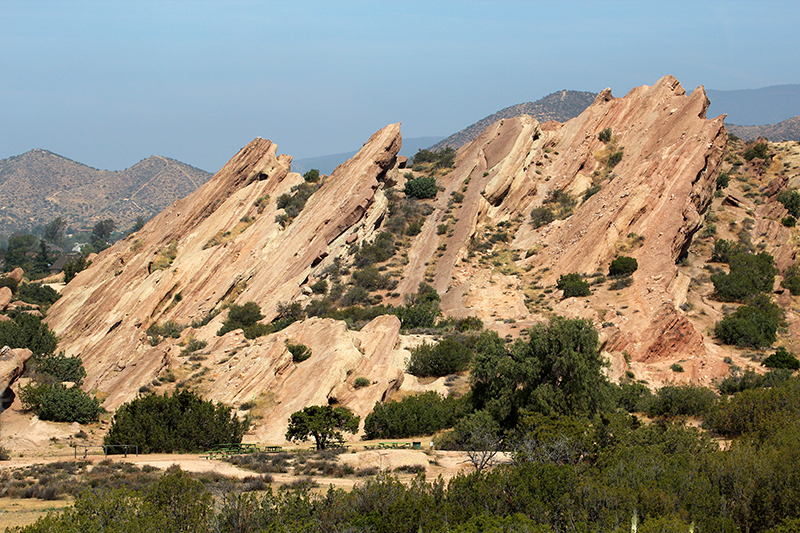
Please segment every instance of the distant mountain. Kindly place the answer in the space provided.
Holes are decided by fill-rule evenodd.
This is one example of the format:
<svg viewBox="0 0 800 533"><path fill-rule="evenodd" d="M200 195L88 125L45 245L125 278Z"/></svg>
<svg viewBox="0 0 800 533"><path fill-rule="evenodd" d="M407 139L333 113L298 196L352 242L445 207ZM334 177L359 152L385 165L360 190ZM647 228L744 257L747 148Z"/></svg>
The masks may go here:
<svg viewBox="0 0 800 533"><path fill-rule="evenodd" d="M313 168L318 170L323 174L331 174L336 167L354 156L358 152L355 150L350 152L292 160L292 170L302 174ZM410 158L421 148L426 148L432 144L440 141L443 137L419 137L417 138L404 138L399 154Z"/></svg>
<svg viewBox="0 0 800 533"><path fill-rule="evenodd" d="M542 122L553 120L563 122L575 117L585 110L594 100L596 93L567 90L563 90L552 93L534 102L523 103L508 107L481 120L431 146L430 149L435 150L450 146L457 149L478 137L488 126L502 119L515 117L527 114Z"/></svg>
<svg viewBox="0 0 800 533"><path fill-rule="evenodd" d="M796 116L778 123L759 126L742 126L731 124L726 124L727 131L741 138L747 140L753 140L762 137L774 142L778 142L786 140L800 141L800 116Z"/></svg>
<svg viewBox="0 0 800 533"><path fill-rule="evenodd" d="M91 229L98 220L112 218L120 229L130 227L139 215L148 220L176 200L189 194L210 179L212 174L177 161L159 156L152 156L127 169L119 171L98 170L45 150L36 149L0 161L0 234L8 235L16 231L30 231L60 216L65 218L70 226L76 229Z"/></svg>
<svg viewBox="0 0 800 533"><path fill-rule="evenodd" d="M757 89L736 90L724 91L707 89L706 93L711 102L706 116L713 118L721 114L727 114L726 123L749 126L756 125L775 124L796 116L800 114L800 84L770 86Z"/></svg>

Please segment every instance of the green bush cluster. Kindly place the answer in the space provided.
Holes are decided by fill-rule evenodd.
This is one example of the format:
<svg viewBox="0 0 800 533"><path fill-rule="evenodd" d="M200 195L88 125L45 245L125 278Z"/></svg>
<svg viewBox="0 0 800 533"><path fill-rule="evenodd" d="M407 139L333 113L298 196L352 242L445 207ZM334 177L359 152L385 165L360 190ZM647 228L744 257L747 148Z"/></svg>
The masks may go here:
<svg viewBox="0 0 800 533"><path fill-rule="evenodd" d="M617 256L611 263L609 267L609 277L622 277L629 276L638 269L638 262L635 258L626 256Z"/></svg>
<svg viewBox="0 0 800 533"><path fill-rule="evenodd" d="M771 292L774 284L774 279L777 272L772 256L764 251L756 255L748 253L739 253L729 257L730 270L727 274L723 272L712 275L711 279L715 288L716 295L721 301L730 302L742 302L761 292Z"/></svg>
<svg viewBox="0 0 800 533"><path fill-rule="evenodd" d="M767 143L763 142L758 142L751 146L746 149L743 154L744 159L749 162L754 159L759 158L765 160L769 158L769 147Z"/></svg>
<svg viewBox="0 0 800 533"><path fill-rule="evenodd" d="M83 384L83 380L86 376L86 372L79 357L69 356L68 358L62 351L56 355L34 355L31 360L32 371L37 375L37 379L43 380L48 380L48 377L57 382L72 382L79 386Z"/></svg>
<svg viewBox="0 0 800 533"><path fill-rule="evenodd" d="M726 344L742 347L750 347L758 349L772 344L777 338L777 329L785 324L783 311L763 293L755 296L745 305L740 306L735 312L726 316L715 325L714 334Z"/></svg>
<svg viewBox="0 0 800 533"><path fill-rule="evenodd" d="M793 263L783 274L783 278L781 285L785 288L789 289L792 296L800 295L800 263Z"/></svg>
<svg viewBox="0 0 800 533"><path fill-rule="evenodd" d="M180 324L175 321L170 320L162 324L155 323L150 325L146 331L150 344L154 346L158 345L164 338L179 338L181 333L186 326Z"/></svg>
<svg viewBox="0 0 800 533"><path fill-rule="evenodd" d="M103 411L98 400L86 393L77 386L68 387L60 383L32 383L20 389L20 399L25 409L33 411L40 419L57 422L75 422L83 424L98 421L100 413Z"/></svg>
<svg viewBox="0 0 800 533"><path fill-rule="evenodd" d="M669 385L662 387L638 407L650 417L702 416L715 406L718 397L713 391L705 387L688 384L690 385Z"/></svg>
<svg viewBox="0 0 800 533"><path fill-rule="evenodd" d="M748 368L746 371L735 370L728 376L719 381L718 385L718 389L721 394L730 395L750 389L773 387L791 378L791 372L784 370L772 370L764 374L759 374Z"/></svg>
<svg viewBox="0 0 800 533"><path fill-rule="evenodd" d="M473 352L471 348L465 344L463 338L460 343L455 337L449 337L435 344L429 344L425 342L411 349L411 355L407 362L406 371L411 374L420 377L439 377L460 372L466 370L471 360Z"/></svg>
<svg viewBox="0 0 800 533"><path fill-rule="evenodd" d="M445 147L445 148L438 150L419 149L412 159L412 166L415 167L432 164L433 168L451 168L455 166L455 159L456 151L451 147Z"/></svg>
<svg viewBox="0 0 800 533"><path fill-rule="evenodd" d="M46 313L47 309L60 298L61 295L51 287L37 283L25 283L20 286L16 292L16 296L21 301L39 306L42 313Z"/></svg>
<svg viewBox="0 0 800 533"><path fill-rule="evenodd" d="M441 430L452 427L459 418L464 415L466 408L464 400L451 397L444 397L432 390L418 395L404 397L402 400L376 404L373 410L365 419L365 439L407 438L416 436L429 435Z"/></svg>
<svg viewBox="0 0 800 533"><path fill-rule="evenodd" d="M395 235L388 231L383 231L376 236L375 240L371 243L363 243L354 256L354 266L359 267L364 267L384 262L393 256L396 251L395 239Z"/></svg>
<svg viewBox="0 0 800 533"><path fill-rule="evenodd" d="M425 328L434 327L441 313L439 305L441 299L435 289L422 282L419 286L416 294L412 295L407 295L405 304L392 309L391 312L400 318L402 328L406 329Z"/></svg>
<svg viewBox="0 0 800 533"><path fill-rule="evenodd" d="M782 203L792 217L796 218L800 217L800 193L796 190L785 190L778 194L777 199L780 203Z"/></svg>
<svg viewBox="0 0 800 533"><path fill-rule="evenodd" d="M310 196L320 188L321 183L314 183L307 181L298 185L293 186L290 193L285 193L278 197L276 204L278 209L283 209L284 213L276 216L275 221L283 228L287 227L299 214L303 209Z"/></svg>
<svg viewBox="0 0 800 533"><path fill-rule="evenodd" d="M746 248L743 244L723 239L716 239L714 245L711 260L716 262L729 263L732 257L747 252Z"/></svg>
<svg viewBox="0 0 800 533"><path fill-rule="evenodd" d="M728 187L730 180L730 176L727 171L723 171L717 177L715 186L716 190L720 190Z"/></svg>
<svg viewBox="0 0 800 533"><path fill-rule="evenodd" d="M293 362L298 363L302 362L310 358L312 354L312 350L305 345L300 343L294 344L287 341L286 346L288 350L292 355Z"/></svg>
<svg viewBox="0 0 800 533"><path fill-rule="evenodd" d="M563 291L563 298L590 296L592 294L589 283L582 278L578 273L563 274L559 278L556 285L558 289Z"/></svg>
<svg viewBox="0 0 800 533"><path fill-rule="evenodd" d="M121 406L116 412L109 430L103 441L107 445L137 444L140 453L156 453L193 452L213 449L223 444L240 442L249 425L248 420L239 420L229 407L203 400L195 391L182 390L170 395L158 395L152 394L137 398Z"/></svg>
<svg viewBox="0 0 800 533"><path fill-rule="evenodd" d="M37 355L47 355L53 353L57 345L57 337L39 317L26 313L19 312L10 315L12 320L0 321L0 347L5 346L12 348L27 348Z"/></svg>
<svg viewBox="0 0 800 533"><path fill-rule="evenodd" d="M612 129L610 128L605 128L598 134L598 138L602 143L607 143L611 140L612 136Z"/></svg>
<svg viewBox="0 0 800 533"><path fill-rule="evenodd" d="M531 212L531 224L537 229L554 221L556 218L554 210L550 207L544 206L534 208Z"/></svg>
<svg viewBox="0 0 800 533"><path fill-rule="evenodd" d="M228 315L222 326L217 332L217 336L222 336L231 331L238 329L243 329L246 338L252 339L267 333L267 326L259 323L264 317L257 303L250 301L242 305L232 304L229 307Z"/></svg>
<svg viewBox="0 0 800 533"><path fill-rule="evenodd" d="M438 186L434 177L419 177L407 181L403 191L407 197L419 199L426 199L435 198L438 192Z"/></svg>
<svg viewBox="0 0 800 533"><path fill-rule="evenodd" d="M796 370L800 369L800 361L783 347L779 347L776 351L765 359L762 363L763 366L774 369L779 369Z"/></svg>

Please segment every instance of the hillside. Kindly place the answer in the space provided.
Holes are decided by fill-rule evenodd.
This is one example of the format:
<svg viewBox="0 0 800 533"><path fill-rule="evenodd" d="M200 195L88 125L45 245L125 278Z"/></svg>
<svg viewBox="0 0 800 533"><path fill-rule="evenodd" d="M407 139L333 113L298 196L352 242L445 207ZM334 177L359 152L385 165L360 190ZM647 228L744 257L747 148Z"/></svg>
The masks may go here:
<svg viewBox="0 0 800 533"><path fill-rule="evenodd" d="M754 89L730 90L707 90L707 94L711 102L708 113L712 116L727 114L727 122L748 126L752 125L775 124L800 114L800 84L788 84L778 85Z"/></svg>
<svg viewBox="0 0 800 533"><path fill-rule="evenodd" d="M0 211L0 232L8 235L16 231L30 231L38 226L43 226L59 216L64 217L74 229L90 229L99 220L110 218L116 222L118 228L129 228L139 215L147 220L178 199L190 194L210 178L211 174L174 160L158 156L152 156L125 170L115 171L98 170L44 150L35 149L14 157L0 160L0 203L4 206Z"/></svg>
<svg viewBox="0 0 800 533"><path fill-rule="evenodd" d="M550 94L534 102L522 103L505 108L483 119L431 146L430 150L437 150L447 147L451 147L457 149L472 141L489 126L500 120L525 115L531 116L541 123L552 121L564 122L577 116L591 104L595 97L596 93L567 90L562 90Z"/></svg>
<svg viewBox="0 0 800 533"><path fill-rule="evenodd" d="M789 140L800 141L800 115L799 115L775 124L770 124L759 126L742 126L731 124L726 124L729 132L743 139L749 139L754 140L760 138L764 138L773 142L779 142Z"/></svg>

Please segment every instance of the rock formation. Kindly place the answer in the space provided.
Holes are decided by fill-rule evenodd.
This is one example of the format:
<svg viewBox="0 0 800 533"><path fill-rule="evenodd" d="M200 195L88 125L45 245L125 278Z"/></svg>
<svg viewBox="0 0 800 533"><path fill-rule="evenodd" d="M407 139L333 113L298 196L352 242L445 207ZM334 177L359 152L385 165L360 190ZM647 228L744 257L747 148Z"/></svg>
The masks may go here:
<svg viewBox="0 0 800 533"><path fill-rule="evenodd" d="M455 169L438 178L441 191L432 204L435 208L407 249L395 291L384 300L397 305L425 279L441 294L443 311L454 316L478 315L486 325L513 336L552 313L590 318L602 332L613 375L633 364L644 373L666 357L707 358L708 340L677 306L688 282L678 275L676 263L686 252L714 193L714 183L726 137L722 118L706 119L707 99L701 86L690 95L669 75L650 87L639 87L621 99L604 90L581 115L565 123L539 123L528 115L499 121L458 152ZM346 405L362 416L404 384L402 338L395 316L379 317L359 331L349 331L341 321L310 318L269 336L247 341L240 330L216 337L228 303L257 302L269 322L278 315L279 303L308 302L308 284L323 277L334 261L346 265L352 261L351 247L374 239L387 218L386 188L403 182L396 158L401 142L399 123L376 132L354 158L339 166L310 197L301 213L284 228L276 220L277 200L304 180L290 169L291 157L276 154L275 144L256 138L199 190L169 207L141 230L103 252L64 289L62 298L49 309L47 322L61 338L59 349L82 357L88 374L84 388L101 392L110 410L170 373L210 398L238 406L253 401L263 419L255 430L259 439L281 440L289 414L305 405L326 403ZM561 273L605 273L613 257L622 252L640 261L632 286L621 292L603 290L588 298L572 298L554 304L550 310L530 311L527 290L555 283ZM553 198L574 199L572 214L536 228L530 221L532 208L552 205ZM471 259L480 243L497 238L508 242L510 259ZM167 339L154 346L147 328L170 321L188 326L178 339ZM294 363L285 343L303 343L313 351L310 360ZM208 343L198 357L190 356L184 347L191 341ZM713 378L697 367L686 374L699 382ZM351 385L356 377L367 377L372 385L358 390Z"/></svg>
<svg viewBox="0 0 800 533"><path fill-rule="evenodd" d="M29 349L12 349L5 345L0 351L0 398L5 399L7 390L22 374L25 368L25 364L33 354Z"/></svg>

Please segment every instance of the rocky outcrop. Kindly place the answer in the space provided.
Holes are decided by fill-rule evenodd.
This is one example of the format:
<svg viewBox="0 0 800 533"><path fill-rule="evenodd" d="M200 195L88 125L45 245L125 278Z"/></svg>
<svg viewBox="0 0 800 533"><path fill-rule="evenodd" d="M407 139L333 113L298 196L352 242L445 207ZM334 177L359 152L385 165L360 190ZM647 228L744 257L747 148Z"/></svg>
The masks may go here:
<svg viewBox="0 0 800 533"><path fill-rule="evenodd" d="M104 406L114 408L134 396L143 384L149 383L174 362L174 350L164 345L152 346L146 333L149 326L174 321L185 326L223 309L224 303L255 301L270 320L275 316L278 303L301 297L301 289L314 266L332 252L346 254L344 231L349 228L366 233L375 225L359 229L368 208L376 203L386 206L377 191L381 179L392 168L401 143L399 123L378 131L354 158L339 167L310 198L302 212L284 229L276 221L276 199L304 181L300 175L290 172L290 157L276 155L276 144L258 138L244 148L199 191L173 205L145 225L143 229L98 255L63 291L62 296L48 311L47 322L61 339L60 347L70 355L81 355L88 374L84 387L108 393ZM198 341L216 342L215 335L226 313L192 332Z"/></svg>
<svg viewBox="0 0 800 533"><path fill-rule="evenodd" d="M457 153L455 168L437 178L442 191L431 203L434 210L393 267L399 285L383 301L397 304L426 280L442 295L442 309L451 316L476 316L505 336L515 337L526 327L554 314L591 319L603 333L604 345L617 375L633 365L646 376L656 376L667 357L693 358L697 365L686 364L688 379L709 380L722 370L707 362L710 348L700 329L682 311L689 279L678 275L676 262L685 254L711 200L726 135L722 118L706 119L708 101L701 86L688 96L677 81L669 76L618 99L604 90L582 114L565 123L540 123L528 116L499 120ZM360 331L348 330L343 321L308 319L269 336L248 341L240 330L216 337L229 303L257 302L268 321L277 316L279 303L306 303L313 285L336 262L346 267L353 261L351 251L383 230L389 204L385 189L403 181L396 159L401 142L399 123L376 132L354 158L339 166L310 197L301 212L284 228L276 220L278 199L304 182L270 140L257 139L244 148L199 191L169 207L141 230L103 252L65 288L45 319L60 337L59 349L82 357L88 374L84 386L105 394L105 406L112 409L136 395L141 387L172 378L199 389L207 397L236 406L247 404L261 420L253 431L260 440L281 441L289 414L309 404L345 404L362 417L404 385L418 391L423 385L402 375L408 339L400 335L396 316L378 317ZM621 292L605 287L586 298L554 299L538 313L529 311L530 291L553 285L562 273L606 273L610 262L620 252L638 259L632 285ZM558 196L575 199L558 220L534 227L530 212ZM146 334L149 327L169 321L188 326L178 338L157 343ZM471 257L491 240L508 243L507 257ZM286 344L305 344L313 354L307 361L294 362ZM358 377L366 377L371 385L356 390L352 382ZM762 231L780 233L778 224L766 224ZM199 352L188 351L202 341L208 344Z"/></svg>
<svg viewBox="0 0 800 533"><path fill-rule="evenodd" d="M21 376L25 369L25 364L33 354L29 349L12 349L5 345L0 351L0 395L4 395L5 391Z"/></svg>

